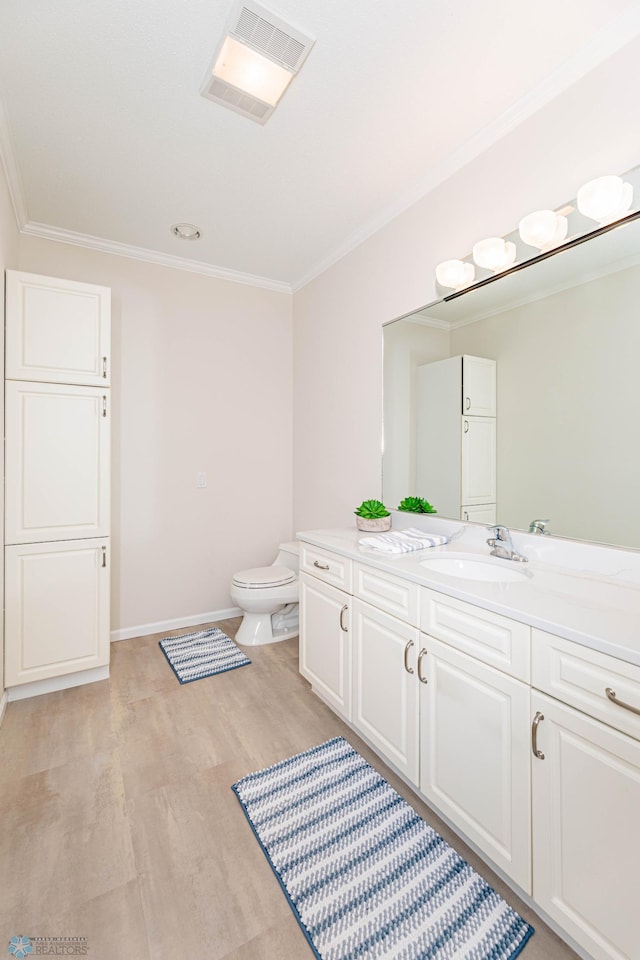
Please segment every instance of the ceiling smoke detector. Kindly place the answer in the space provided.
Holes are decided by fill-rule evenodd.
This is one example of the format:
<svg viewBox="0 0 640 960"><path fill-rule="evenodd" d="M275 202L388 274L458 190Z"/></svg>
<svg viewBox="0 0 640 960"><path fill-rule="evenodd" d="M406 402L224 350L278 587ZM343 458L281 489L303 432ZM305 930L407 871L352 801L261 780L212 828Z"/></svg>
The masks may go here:
<svg viewBox="0 0 640 960"><path fill-rule="evenodd" d="M184 240L198 240L201 236L201 232L197 226L187 223L176 223L171 228L171 232L177 237Z"/></svg>
<svg viewBox="0 0 640 960"><path fill-rule="evenodd" d="M263 125L271 115L294 76L300 69L314 44L313 40L258 3L239 1L233 8L225 35L219 45L200 92L203 96Z"/></svg>

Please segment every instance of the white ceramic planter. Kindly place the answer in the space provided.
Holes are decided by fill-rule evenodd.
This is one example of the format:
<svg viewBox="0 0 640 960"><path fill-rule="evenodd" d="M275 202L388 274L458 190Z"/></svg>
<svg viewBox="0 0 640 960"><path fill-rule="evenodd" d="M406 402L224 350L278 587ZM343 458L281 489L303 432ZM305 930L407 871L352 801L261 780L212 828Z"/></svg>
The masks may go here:
<svg viewBox="0 0 640 960"><path fill-rule="evenodd" d="M358 530L366 532L383 532L388 531L391 527L391 515L385 517L372 519L368 519L356 516L356 525Z"/></svg>

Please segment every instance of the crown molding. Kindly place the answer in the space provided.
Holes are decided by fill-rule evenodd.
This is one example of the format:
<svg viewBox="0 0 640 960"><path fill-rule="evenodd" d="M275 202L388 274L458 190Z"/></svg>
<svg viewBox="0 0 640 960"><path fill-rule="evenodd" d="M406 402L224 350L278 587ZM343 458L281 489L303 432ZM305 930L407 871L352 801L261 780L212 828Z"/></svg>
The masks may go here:
<svg viewBox="0 0 640 960"><path fill-rule="evenodd" d="M28 220L28 213L24 190L18 167L15 158L15 152L7 113L1 95L0 97L0 163L3 167L18 228L21 230L23 226Z"/></svg>
<svg viewBox="0 0 640 960"><path fill-rule="evenodd" d="M297 292L328 269L390 222L508 134L538 110L550 102L640 34L640 5L635 4L626 11L533 89L511 105L508 109L462 144L442 161L432 166L426 175L336 247L313 267L291 284L293 292Z"/></svg>
<svg viewBox="0 0 640 960"><path fill-rule="evenodd" d="M21 233L26 235L73 245L100 252L146 262L242 284L282 293L292 294L291 284L245 273L180 257L76 232L28 220L21 229Z"/></svg>

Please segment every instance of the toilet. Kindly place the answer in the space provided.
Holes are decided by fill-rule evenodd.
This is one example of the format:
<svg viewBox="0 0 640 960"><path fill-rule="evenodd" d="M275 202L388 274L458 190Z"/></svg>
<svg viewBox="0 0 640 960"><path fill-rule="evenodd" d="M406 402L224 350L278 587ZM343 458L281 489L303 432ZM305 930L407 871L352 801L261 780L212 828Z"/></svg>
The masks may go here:
<svg viewBox="0 0 640 960"><path fill-rule="evenodd" d="M235 639L238 644L245 646L254 646L272 643L298 636L298 595L299 543L294 541L280 544L278 555L272 565L243 570L233 575L230 593L233 603L242 609L243 619Z"/></svg>

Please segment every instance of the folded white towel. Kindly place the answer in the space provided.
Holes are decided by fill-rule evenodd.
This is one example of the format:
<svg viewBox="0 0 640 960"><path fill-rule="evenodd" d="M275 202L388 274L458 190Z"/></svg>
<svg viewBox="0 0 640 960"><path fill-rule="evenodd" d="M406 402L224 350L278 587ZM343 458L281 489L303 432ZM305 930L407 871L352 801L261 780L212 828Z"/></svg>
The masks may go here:
<svg viewBox="0 0 640 960"><path fill-rule="evenodd" d="M391 533L361 538L359 544L390 554L400 554L428 548L445 544L450 540L445 536L427 534L415 528L408 529Z"/></svg>

